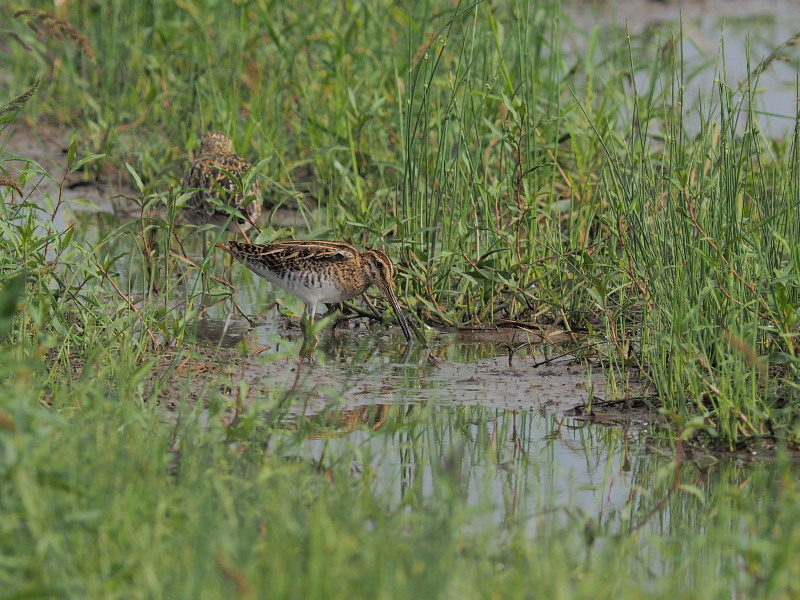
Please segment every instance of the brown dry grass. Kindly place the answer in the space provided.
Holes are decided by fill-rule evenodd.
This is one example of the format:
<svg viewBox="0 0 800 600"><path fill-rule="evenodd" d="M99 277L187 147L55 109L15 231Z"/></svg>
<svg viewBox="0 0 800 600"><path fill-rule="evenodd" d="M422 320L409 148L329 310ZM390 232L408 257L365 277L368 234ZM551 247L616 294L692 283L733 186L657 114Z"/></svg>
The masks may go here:
<svg viewBox="0 0 800 600"><path fill-rule="evenodd" d="M40 11L29 9L19 11L14 14L14 18L27 17L26 25L42 39L55 38L61 40L73 40L83 53L94 63L95 61L95 55L87 37L75 28L71 23L52 14Z"/></svg>

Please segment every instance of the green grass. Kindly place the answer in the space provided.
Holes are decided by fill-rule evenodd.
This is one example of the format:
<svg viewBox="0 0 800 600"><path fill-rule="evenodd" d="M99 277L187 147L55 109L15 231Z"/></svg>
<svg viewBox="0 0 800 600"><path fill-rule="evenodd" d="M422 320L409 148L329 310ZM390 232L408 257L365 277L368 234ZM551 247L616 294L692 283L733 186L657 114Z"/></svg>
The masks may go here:
<svg viewBox="0 0 800 600"><path fill-rule="evenodd" d="M527 598L532 593L574 598L665 598L691 590L695 598L717 598L735 591L747 597L790 597L796 592L797 568L791 557L800 533L794 517L800 495L790 463L756 465L745 472L732 461L703 467L683 465L675 488L674 462L641 455L630 456L632 482L647 486L626 507L598 516L552 496L546 485L557 466L540 460L513 459L509 424L491 436L498 415L481 408L460 409L454 419L426 409L407 419L398 410L375 435L385 438L389 457L395 444L406 454L405 468L420 473L401 498L396 496L397 483L379 486L369 466L382 452L344 441L320 459L311 458L300 437L263 417L274 409L272 401L256 401L233 426L224 424L225 406L211 401L205 421L197 408L181 407L181 418L165 422L161 406L105 379L79 381L59 394L61 409L42 411L36 391L41 372L7 389L14 401L3 403L2 456L1 584L8 597L201 598L237 597L316 598L362 597ZM467 502L465 477L477 477L457 466L460 461L505 465L501 475L509 498L516 494L536 508L521 510L508 502L500 520L487 502ZM618 451L618 434L594 439L599 454ZM306 431L326 431L321 422L311 423ZM3 365L14 364L4 349ZM354 477L352 464L363 466Z"/></svg>
<svg viewBox="0 0 800 600"><path fill-rule="evenodd" d="M305 434L330 432L322 418L296 433L281 428L292 391L277 389L255 399L231 371L209 381L207 390L236 389L234 396L209 392L208 405L180 406L181 418L171 422L156 402L171 373L192 353L189 324L210 305L228 300L231 291L216 281L222 262L191 253L199 269L178 258L174 235L179 180L203 128L230 132L239 153L265 161L262 178L271 203L302 196L301 168L313 167L314 195L300 206L306 229L266 229L260 238L317 236L385 247L398 264L399 296L416 318L430 326L498 323L507 320L560 327L593 336L591 353L619 383L635 368L653 387L666 429L660 447L696 443L732 449L774 439L780 448L798 444L797 408L800 234L798 127L781 142L764 137L757 108L760 56L743 82L729 82L722 53L699 106L684 96L696 69L683 59L680 32L657 31L644 38L577 28L555 3L420 3L410 7L389 2L114 3L69 3L68 27L34 14L12 16L31 3L4 5L0 87L0 112L0 145L9 127L53 123L76 131L64 165L86 180L114 173L136 190L136 218L102 227L96 238L52 225L66 207L59 194L38 206L12 189L31 186L46 170L32 162L0 161L0 300L0 566L0 586L11 597L263 597L481 597L680 597L691 587L694 597L791 597L796 593L797 489L788 460L743 472L729 464L710 469L648 457L636 459L631 481L642 488L625 512L599 522L531 485L516 489L542 503L536 515L507 514L498 525L486 503L470 503L447 458L472 439L463 425L433 443L420 433L442 426L429 410L374 436L408 435L408 452L433 472L431 490L390 498L369 469L353 478L351 463L370 464L357 445L319 464L307 448ZM506 463L488 444L473 450L480 461ZM564 50L577 37L586 48L578 57ZM533 463L510 461L522 480ZM465 418L489 422L479 408ZM785 45L770 60L790 55Z"/></svg>

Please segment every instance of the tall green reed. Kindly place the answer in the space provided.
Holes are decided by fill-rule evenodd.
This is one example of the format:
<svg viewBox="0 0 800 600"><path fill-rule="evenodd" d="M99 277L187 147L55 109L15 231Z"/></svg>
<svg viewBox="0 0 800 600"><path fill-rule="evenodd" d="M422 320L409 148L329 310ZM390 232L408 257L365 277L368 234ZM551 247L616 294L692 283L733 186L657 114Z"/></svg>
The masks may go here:
<svg viewBox="0 0 800 600"><path fill-rule="evenodd" d="M778 398L791 391L796 364L794 342L798 288L780 275L794 269L795 252L788 239L798 233L798 202L789 195L798 183L793 139L779 156L759 129L756 103L757 75L750 69L751 75L737 86L729 84L722 49L714 86L707 102L691 118L687 111L679 38L672 61L672 74L642 93L632 90L640 106L632 133L643 151L623 156L608 173L608 192L613 230L629 263L627 278L642 305L647 327L642 329L640 356L661 395L666 410L681 421L695 414L707 417L705 432L729 445L750 438L770 437L795 419L774 421L786 405Z"/></svg>

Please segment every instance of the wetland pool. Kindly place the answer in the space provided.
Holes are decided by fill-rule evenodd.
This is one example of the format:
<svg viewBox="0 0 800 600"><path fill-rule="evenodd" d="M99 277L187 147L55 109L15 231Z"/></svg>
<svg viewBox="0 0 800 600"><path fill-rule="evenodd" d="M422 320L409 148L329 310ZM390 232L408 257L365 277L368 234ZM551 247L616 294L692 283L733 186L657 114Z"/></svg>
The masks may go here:
<svg viewBox="0 0 800 600"><path fill-rule="evenodd" d="M662 534L704 521L711 498L732 489L744 505L759 506L759 480L767 488L779 481L787 467L772 458L760 460L748 453L713 455L686 446L679 451L661 438L650 422L661 418L643 409L610 412L592 421L575 413L590 400L601 402L608 384L600 368L590 368L566 354L543 364L542 346L534 343L519 347L509 365L507 343L513 332L428 332L427 346L417 344L406 352L399 328L379 328L373 332L351 328L333 334L327 329L320 337L317 360L311 362L283 354L282 345L299 345L299 333L276 314L253 326L232 317L220 320L205 317L196 324L199 357L211 366L204 372L234 379L226 392L232 405L238 384L245 383L249 399L262 399L276 389L292 389L291 404L283 424L290 432L303 431L303 441L286 453L311 464L343 466L356 481L366 473L390 506L433 502L442 486L456 486L465 503L488 509L498 522L516 522L533 536L559 522L563 527L578 521L617 535L634 530ZM191 406L222 387L178 372L170 393L189 396ZM730 528L740 528L739 514L729 514ZM263 299L269 292L262 290L255 294ZM249 350L268 348L256 355Z"/></svg>
<svg viewBox="0 0 800 600"><path fill-rule="evenodd" d="M579 345L587 343L554 330L426 331L426 344L416 343L407 351L400 331L358 319L321 333L315 362L297 360L300 334L297 324L302 307L242 267L214 255L208 274L231 279L240 308L254 319L254 326L237 314L223 292L210 290L201 314L190 325L191 334L177 345L154 355L154 379L162 378L160 401L168 426L187 413L198 419L229 419L238 397L267 406L272 398L290 398L282 425L290 441L283 455L327 469L344 469L353 480L368 479L389 506L435 506L445 487L475 509L476 520L491 517L538 538L561 527L582 531L592 540L595 531L615 536L640 533L641 562L654 573L679 570L687 545L703 543L694 533L718 527L736 536L719 556L703 556L712 570L734 570L732 577L745 578L734 562L750 552L750 542L774 529L786 479L798 476L794 458L789 454L762 459L743 453L716 455L676 446L670 435L659 436L660 414L643 411L598 413L593 421L576 414L575 408L620 397L618 385L595 362L575 360ZM64 225L75 224L78 236L93 241L124 224L131 216L63 210ZM184 277L169 318L181 316L186 302L197 308L206 283L191 275ZM118 286L133 293L142 287L142 273L128 273L123 259L114 274ZM179 234L189 236L188 256L202 263L200 237L180 228ZM110 250L123 256L136 250L133 233ZM236 440L246 452L248 439ZM225 406L214 414L209 405Z"/></svg>
<svg viewBox="0 0 800 600"><path fill-rule="evenodd" d="M512 521L534 536L557 524L601 529L613 535L636 532L671 535L724 519L724 528L760 532L770 522L769 498L779 498L781 478L797 475L792 455L757 457L744 453L713 455L687 445L677 449L671 436L658 433L663 416L639 406L632 411L597 408L607 398L620 399L620 384L635 390L635 377L615 383L594 360L576 360L585 341L555 330L425 331L426 342L407 347L398 327L384 327L360 318L321 332L314 361L297 359L301 339L297 317L303 306L240 266L215 255L210 273L228 278L235 285L237 302L253 323L242 318L224 295L201 298L204 282L190 277L183 279L186 295L169 314L178 315L186 298L202 310L179 345L155 354L152 381L159 380L160 400L167 424L186 414L202 419L231 419L239 400L269 408L271 402L288 402L281 426L291 440L284 455L325 468L346 463L346 470L355 481L367 474L389 506L434 503L443 485L455 490L468 505L487 508L498 522ZM103 213L75 213L72 217L87 238L98 239L106 229L120 226L120 218ZM116 275L121 289L135 290L142 281L119 265ZM188 235L190 258L202 263L200 236ZM654 560L680 560L680 551L658 545ZM596 417L590 420L574 409L585 407L592 398ZM248 439L235 441L246 452ZM715 508L721 497L726 510Z"/></svg>

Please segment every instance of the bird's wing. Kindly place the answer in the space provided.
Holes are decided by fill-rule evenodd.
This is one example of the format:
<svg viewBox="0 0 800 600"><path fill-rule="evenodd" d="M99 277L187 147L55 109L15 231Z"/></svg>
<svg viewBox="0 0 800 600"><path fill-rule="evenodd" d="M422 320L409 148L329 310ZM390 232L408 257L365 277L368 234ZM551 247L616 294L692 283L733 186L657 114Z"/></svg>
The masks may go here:
<svg viewBox="0 0 800 600"><path fill-rule="evenodd" d="M297 240L295 241L284 241L265 244L262 254L266 256L279 257L283 260L311 260L323 263L336 263L354 260L358 252L350 245L342 242L308 241Z"/></svg>

